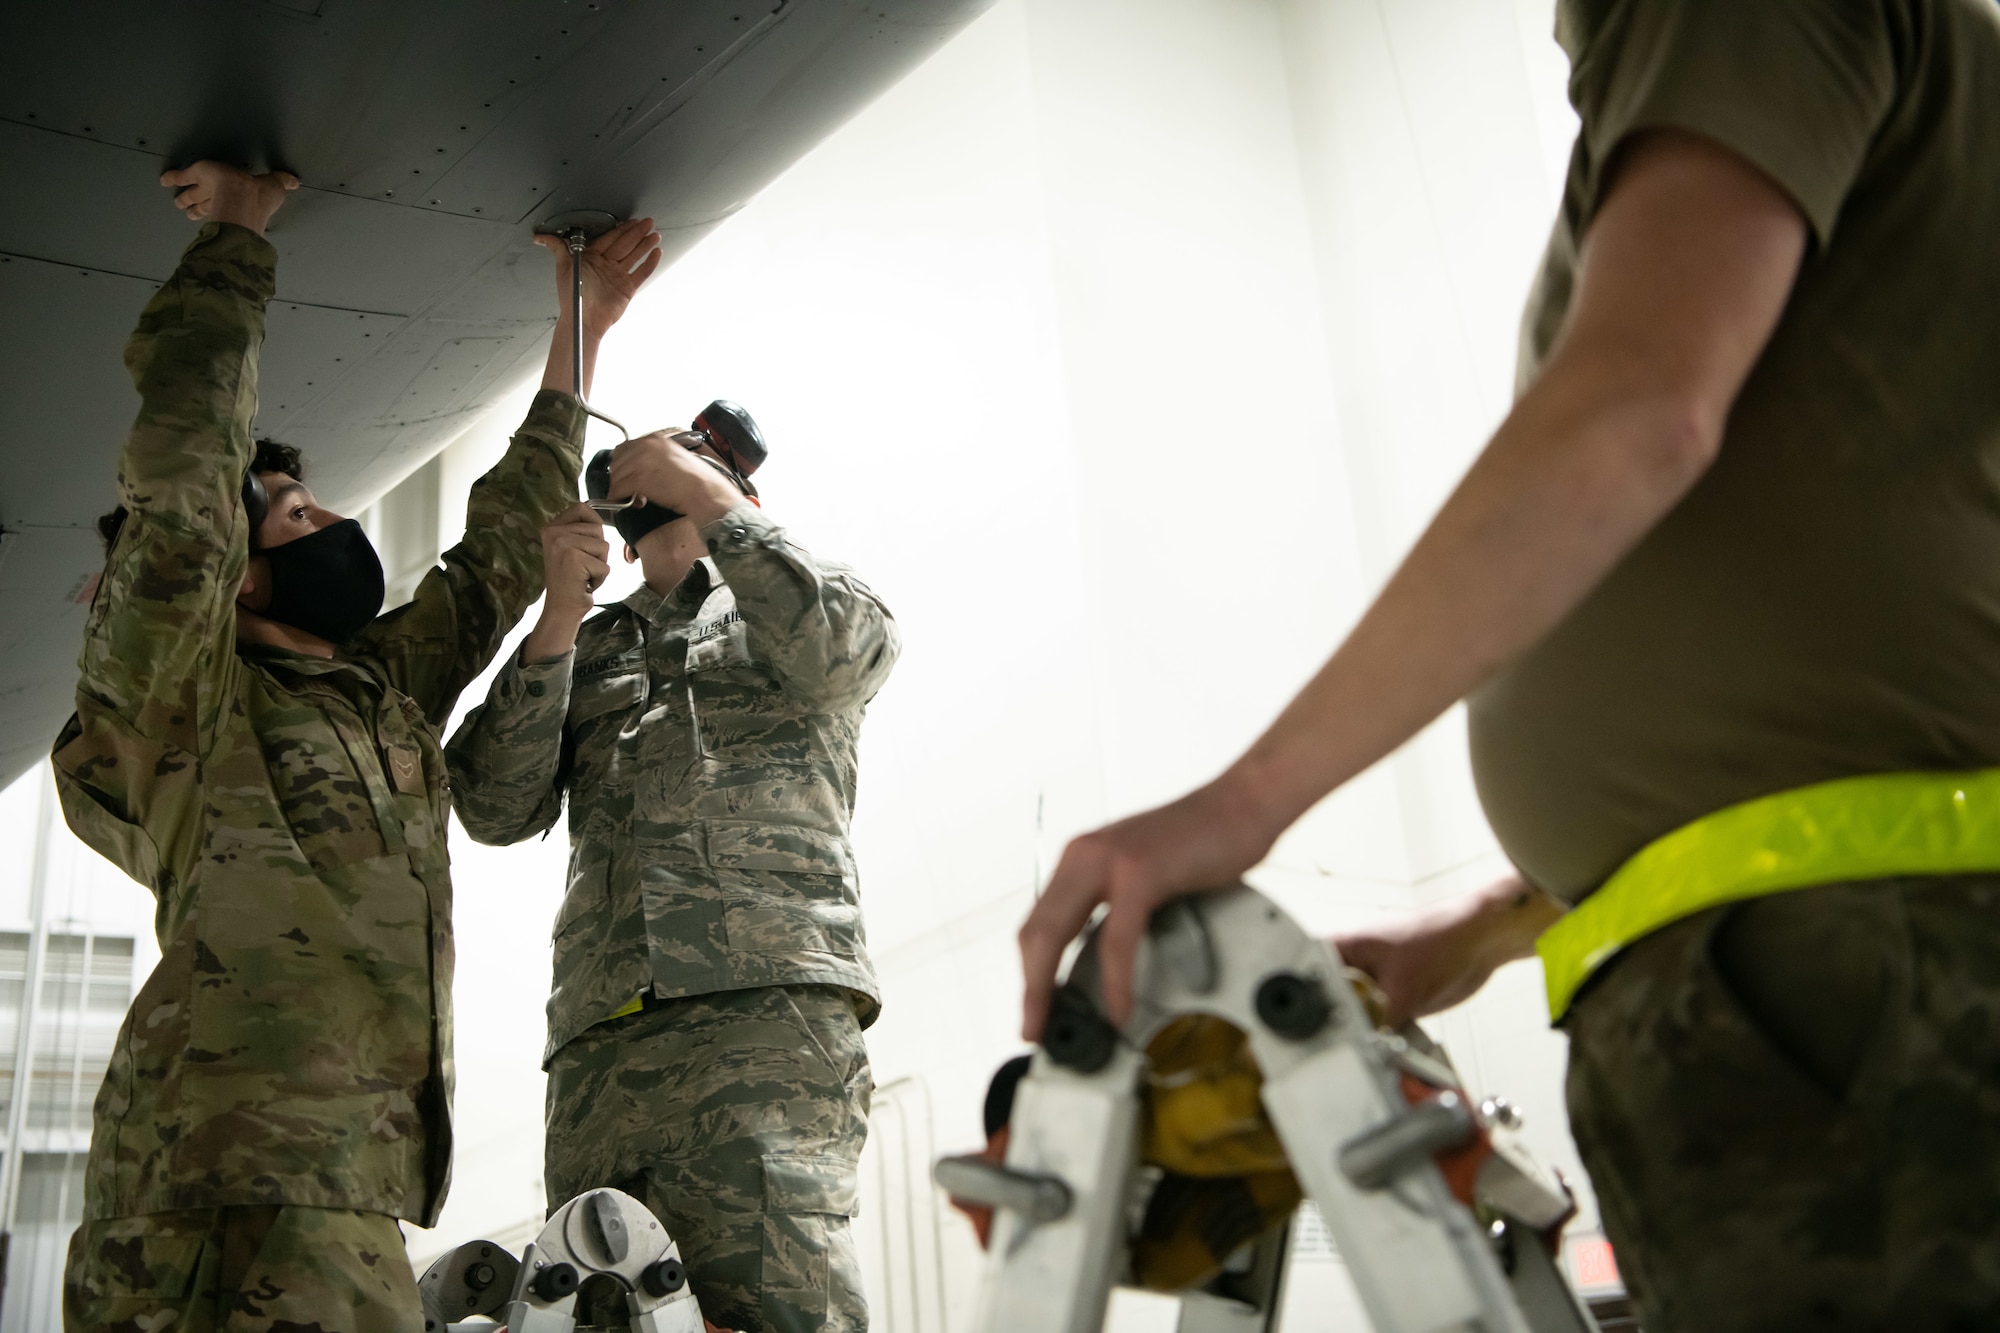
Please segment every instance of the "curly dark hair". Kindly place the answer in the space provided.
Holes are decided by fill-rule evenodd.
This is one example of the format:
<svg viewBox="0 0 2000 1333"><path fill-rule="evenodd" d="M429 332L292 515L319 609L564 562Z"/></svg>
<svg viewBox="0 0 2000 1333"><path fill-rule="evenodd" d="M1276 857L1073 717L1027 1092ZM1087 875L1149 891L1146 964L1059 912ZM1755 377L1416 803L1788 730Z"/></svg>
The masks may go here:
<svg viewBox="0 0 2000 1333"><path fill-rule="evenodd" d="M256 440L250 471L256 473L283 473L297 480L304 480L305 463L299 448L267 439ZM128 514L127 507L121 505L96 519L96 526L108 556L120 533Z"/></svg>
<svg viewBox="0 0 2000 1333"><path fill-rule="evenodd" d="M267 439L256 440L250 471L261 473L283 473L299 481L304 481L305 463L299 448Z"/></svg>

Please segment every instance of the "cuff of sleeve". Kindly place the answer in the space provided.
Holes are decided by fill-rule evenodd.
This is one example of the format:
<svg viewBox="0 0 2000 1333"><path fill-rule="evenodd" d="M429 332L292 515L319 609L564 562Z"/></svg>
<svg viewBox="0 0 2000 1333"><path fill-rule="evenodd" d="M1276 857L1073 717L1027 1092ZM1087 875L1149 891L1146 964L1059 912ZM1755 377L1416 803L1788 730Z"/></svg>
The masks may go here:
<svg viewBox="0 0 2000 1333"><path fill-rule="evenodd" d="M537 391L520 431L534 436L560 449L580 463L584 435L585 415L581 402L570 393L545 388Z"/></svg>
<svg viewBox="0 0 2000 1333"><path fill-rule="evenodd" d="M183 254L182 267L191 273L205 278L220 279L243 296L262 304L274 296L277 253L269 240L245 227L233 223L209 222L202 226Z"/></svg>
<svg viewBox="0 0 2000 1333"><path fill-rule="evenodd" d="M497 704L510 709L524 707L567 709L567 691L574 654L573 649L558 658L523 666L516 651L500 676L494 698Z"/></svg>
<svg viewBox="0 0 2000 1333"><path fill-rule="evenodd" d="M703 527L699 532L711 556L723 556L729 553L773 545L782 538L782 529L757 506L745 500L734 506L720 518Z"/></svg>

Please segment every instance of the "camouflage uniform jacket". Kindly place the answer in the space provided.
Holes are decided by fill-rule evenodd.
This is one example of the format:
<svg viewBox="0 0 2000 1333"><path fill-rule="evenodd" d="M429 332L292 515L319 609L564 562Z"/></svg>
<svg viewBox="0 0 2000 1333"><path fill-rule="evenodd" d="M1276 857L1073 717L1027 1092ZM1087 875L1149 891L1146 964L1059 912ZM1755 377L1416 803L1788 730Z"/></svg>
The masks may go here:
<svg viewBox="0 0 2000 1333"><path fill-rule="evenodd" d="M55 744L54 763L68 823L81 839L154 891L161 959L126 1016L96 1105L86 1202L92 1219L233 1204L287 1204L381 1212L433 1225L446 1196L450 1148L452 939L445 772L436 729L542 587L538 527L571 500L580 464L581 411L569 396L542 392L504 459L473 488L465 540L425 577L412 602L379 618L335 660L237 643L234 606L249 542L239 487L249 461L264 307L273 292L275 251L243 228L208 224L145 310L125 356L143 402L119 465L119 496L129 510L88 618L76 712Z"/></svg>
<svg viewBox="0 0 2000 1333"><path fill-rule="evenodd" d="M711 554L667 597L645 587L584 623L572 655L532 666L508 665L448 747L455 803L463 827L482 843L512 843L552 827L568 796L571 855L567 893L554 925L554 975L547 1054L648 991L664 999L775 984L826 983L861 996L864 1024L879 1009L879 991L867 953L848 829L856 787L858 736L865 708L895 662L900 642L888 610L849 569L813 558L747 501L702 530Z"/></svg>

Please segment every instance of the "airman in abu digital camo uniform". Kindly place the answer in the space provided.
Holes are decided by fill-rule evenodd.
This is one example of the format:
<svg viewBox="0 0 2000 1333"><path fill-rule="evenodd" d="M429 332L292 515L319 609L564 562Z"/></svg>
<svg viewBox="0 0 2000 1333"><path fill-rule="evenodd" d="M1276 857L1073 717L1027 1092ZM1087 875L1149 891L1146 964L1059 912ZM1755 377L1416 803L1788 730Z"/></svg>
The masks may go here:
<svg viewBox="0 0 2000 1333"><path fill-rule="evenodd" d="M274 291L276 254L262 229L296 180L204 163L162 177L201 232L143 314L125 356L143 402L118 468L121 509L102 522L111 550L86 628L76 712L55 744L54 763L68 821L79 837L155 891L161 959L128 1012L96 1104L83 1223L73 1237L64 1287L68 1330L417 1333L424 1321L396 1219L433 1224L445 1199L450 1151L452 935L444 770L436 729L542 587L534 531L575 494L583 420L571 383L567 317L557 331L544 386L504 458L472 490L466 538L424 579L411 603L382 616L382 566L357 524L324 510L300 482L297 450L251 440L265 308ZM590 350L657 262L657 240L642 219L600 238L588 258L584 333Z"/></svg>
<svg viewBox="0 0 2000 1333"><path fill-rule="evenodd" d="M645 1200L680 1243L693 1288L713 1323L752 1333L852 1333L868 1321L850 1231L872 1082L861 1034L880 1006L866 950L849 836L862 712L893 666L900 644L890 614L852 572L804 552L747 497L755 492L706 445L698 454L659 434L619 447L609 493L656 502L617 516L627 555L643 563L645 587L585 622L609 552L598 521L586 511L544 530L550 592L542 620L448 748L458 814L474 839L507 844L549 829L569 798L570 885L554 927L554 987L549 1009L546 1181L551 1205L592 1187L614 1186Z"/></svg>

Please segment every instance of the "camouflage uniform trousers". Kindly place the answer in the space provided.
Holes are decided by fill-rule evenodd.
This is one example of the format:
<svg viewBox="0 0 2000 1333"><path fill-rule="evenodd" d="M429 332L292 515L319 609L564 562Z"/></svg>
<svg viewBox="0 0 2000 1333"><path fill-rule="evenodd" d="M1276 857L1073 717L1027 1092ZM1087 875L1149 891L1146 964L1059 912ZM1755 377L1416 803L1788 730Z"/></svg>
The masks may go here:
<svg viewBox="0 0 2000 1333"><path fill-rule="evenodd" d="M274 1205L221 1207L84 1222L72 1236L64 1282L65 1333L420 1333L424 1326L420 1299L397 1220L384 1214Z"/></svg>
<svg viewBox="0 0 2000 1333"><path fill-rule="evenodd" d="M551 1209L590 1188L615 1187L645 1202L676 1240L704 1316L720 1327L755 1333L864 1333L868 1318L850 1226L873 1084L854 1004L844 990L826 986L789 984L653 1002L640 1013L596 1025L560 1048L549 1066L545 1176ZM592 1309L590 1320L623 1320Z"/></svg>
<svg viewBox="0 0 2000 1333"><path fill-rule="evenodd" d="M1732 1333L1736 1330L2000 1329L2000 873L1845 884L1795 891L1709 911L1666 927L1628 949L1580 998L1572 1017L1568 1099L1573 1130L1646 1333Z"/></svg>

